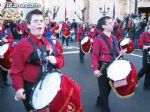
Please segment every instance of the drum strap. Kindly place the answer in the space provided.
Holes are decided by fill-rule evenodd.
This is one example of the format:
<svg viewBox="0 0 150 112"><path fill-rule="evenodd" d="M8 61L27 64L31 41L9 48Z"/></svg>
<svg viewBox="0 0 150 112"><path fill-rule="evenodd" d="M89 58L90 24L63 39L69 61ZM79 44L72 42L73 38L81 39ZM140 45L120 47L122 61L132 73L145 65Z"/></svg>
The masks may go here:
<svg viewBox="0 0 150 112"><path fill-rule="evenodd" d="M114 37L112 37L113 41L113 47L112 49L109 43L105 37L105 36L101 34L102 35L98 35L98 37L102 37L108 47L108 48L112 54L113 60L115 60L115 58L116 58L118 54L117 49L117 42Z"/></svg>
<svg viewBox="0 0 150 112"><path fill-rule="evenodd" d="M48 69L46 67L47 66L47 62L45 61L45 57L49 54L46 52L46 45L42 42L42 49L41 50L38 47L38 46L33 43L33 41L28 37L27 39L31 44L37 52L37 53L40 60L39 60L40 61L40 68L42 69L40 70L38 77L37 77L37 81L40 80L42 78L42 74L46 73L46 69ZM45 64L43 64L44 62ZM39 51L40 50L40 51ZM43 64L43 65L42 64Z"/></svg>

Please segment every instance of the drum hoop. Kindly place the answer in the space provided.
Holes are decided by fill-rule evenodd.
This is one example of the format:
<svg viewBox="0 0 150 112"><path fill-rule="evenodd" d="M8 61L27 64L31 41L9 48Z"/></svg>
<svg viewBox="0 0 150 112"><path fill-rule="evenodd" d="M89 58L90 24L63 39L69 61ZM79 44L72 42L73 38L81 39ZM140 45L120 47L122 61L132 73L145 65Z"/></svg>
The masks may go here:
<svg viewBox="0 0 150 112"><path fill-rule="evenodd" d="M120 46L124 46L125 45L130 43L130 39L131 38L124 38L124 39L120 41ZM128 43L127 43L123 45L122 44L122 42L126 39L128 39L129 40Z"/></svg>
<svg viewBox="0 0 150 112"><path fill-rule="evenodd" d="M130 75L132 71L132 66L130 61L126 59L118 59L121 60L125 60L129 62L130 64L131 70L129 72ZM113 81L115 80L112 80L112 79L108 77L108 71L109 67L113 64L114 60L107 68L107 78ZM127 78L128 76L127 74L126 78L124 78L116 81L120 81Z"/></svg>
<svg viewBox="0 0 150 112"><path fill-rule="evenodd" d="M32 97L35 90L41 80L39 80L33 85L32 90L30 96L30 103L33 109L36 110L38 110L34 107L33 103L32 99L34 99ZM43 108L48 107L53 100L52 101L48 103L49 104L44 107L40 109L45 109ZM61 80L60 81L60 88L62 84L62 76L60 75ZM56 72L60 74L58 71L53 71L51 72L50 73ZM56 95L53 99L57 96L58 92L57 93Z"/></svg>

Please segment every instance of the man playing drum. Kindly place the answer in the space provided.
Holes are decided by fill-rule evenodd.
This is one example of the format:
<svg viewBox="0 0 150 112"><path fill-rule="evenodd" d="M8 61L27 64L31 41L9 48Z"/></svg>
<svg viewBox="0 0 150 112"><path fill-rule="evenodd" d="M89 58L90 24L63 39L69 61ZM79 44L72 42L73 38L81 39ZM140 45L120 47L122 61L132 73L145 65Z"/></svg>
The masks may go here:
<svg viewBox="0 0 150 112"><path fill-rule="evenodd" d="M150 90L150 68L149 70L150 66L150 22L148 25L148 31L143 33L144 34L141 34L138 44L138 47L141 49L143 49L143 68L139 71L138 75L139 79L145 74L144 85L144 89L149 90Z"/></svg>
<svg viewBox="0 0 150 112"><path fill-rule="evenodd" d="M44 27L45 27L44 20L44 16L41 10L35 9L27 14L26 19L28 28L30 29L30 33L29 34L28 39L24 39L19 43L17 45L14 50L13 60L10 73L12 80L12 86L15 88L16 92L15 96L15 100L23 100L23 102L25 106L27 112L33 109L29 103L30 101L31 89L36 81L39 73L40 73L40 68L39 61L40 63L39 57L36 61L35 58L40 56L38 56L38 51L36 51L30 42L31 42L35 45L42 51L44 45L47 47L43 50L50 50L48 49L52 47L51 46L47 39L42 36L43 35ZM64 58L62 54L62 49L57 49L57 51L58 51L56 56L48 56L48 60L54 68L61 69L64 65ZM37 52L36 55L32 55L36 53L33 52Z"/></svg>
<svg viewBox="0 0 150 112"><path fill-rule="evenodd" d="M11 45L13 44L14 39L12 35L12 34L9 29L4 27L3 22L4 22L3 15L0 14L0 45L2 49L2 47L2 46L8 43ZM1 55L3 54L3 56L0 56L0 90L2 85L3 88L4 85L9 86L10 84L9 85L7 77L8 75L8 69L10 68L5 68L5 65L11 66L7 63L6 63L4 58L5 52L4 54L2 53L0 53ZM0 52L4 51L1 49L0 51ZM11 59L9 57L8 55L8 59ZM5 49L3 49L7 52L7 48L6 51ZM9 52L12 53L12 52L13 51Z"/></svg>
<svg viewBox="0 0 150 112"><path fill-rule="evenodd" d="M61 73L59 69L60 69L64 66L64 62L63 51L62 47L57 41L52 44L49 39L43 37L44 27L45 27L44 22L44 16L41 10L36 9L29 12L26 17L27 25L30 30L30 31L29 35L27 39L23 39L20 43L17 44L14 50L13 60L10 73L12 79L13 87L16 89L15 100L23 100L23 102L25 106L27 112L51 112L49 111L56 112L70 112L70 110L74 110L76 112L82 112L82 103L80 97L80 87L71 80L65 75ZM49 37L53 40L55 38ZM60 101L61 98L61 103Z"/></svg>
<svg viewBox="0 0 150 112"><path fill-rule="evenodd" d="M117 45L117 41L116 39L111 33L113 29L113 24L112 19L108 16L104 16L98 20L97 27L98 30L102 31L102 34L98 35L95 39L93 45L92 60L92 64L94 72L94 76L98 77L98 81L99 91L100 91L99 95L97 99L96 106L101 107L102 112L110 112L108 99L110 92L111 88L109 84L109 79L107 78L107 74L106 69L111 62L119 55L119 49ZM125 50L121 50L123 51L120 51L120 54L125 54Z"/></svg>

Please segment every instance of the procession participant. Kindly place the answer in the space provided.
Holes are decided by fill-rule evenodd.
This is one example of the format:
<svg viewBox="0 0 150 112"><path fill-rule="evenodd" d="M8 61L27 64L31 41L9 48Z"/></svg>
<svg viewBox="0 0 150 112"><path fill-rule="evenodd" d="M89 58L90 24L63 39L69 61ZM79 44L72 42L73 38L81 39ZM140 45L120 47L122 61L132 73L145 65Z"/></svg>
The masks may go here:
<svg viewBox="0 0 150 112"><path fill-rule="evenodd" d="M92 53L93 46L93 42L95 38L98 34L97 30L95 25L92 25L88 30L88 35L87 33L88 37L90 37L91 44L92 44L91 48L90 53Z"/></svg>
<svg viewBox="0 0 150 112"><path fill-rule="evenodd" d="M143 49L143 68L139 71L138 76L139 80L145 73L144 85L144 89L149 90L150 90L150 68L149 70L150 66L150 22L148 25L148 31L141 34L138 44L138 47L141 49Z"/></svg>
<svg viewBox="0 0 150 112"><path fill-rule="evenodd" d="M44 16L41 10L36 9L29 12L26 17L27 25L30 31L29 35L27 39L23 39L20 43L17 44L14 50L13 59L11 68L10 73L10 75L12 79L12 85L14 89L15 87L16 92L15 96L15 100L23 100L24 105L27 112L28 112L33 109L30 103L30 97L33 85L36 83L37 79L38 78L41 71L40 64L40 56L37 55L41 54L43 57L45 54L45 50L50 50L51 46L47 39L42 36L44 31L45 24L44 23ZM64 65L64 58L61 51L57 49L57 53L54 57L54 55L49 56L46 58L52 66L50 67L53 67L57 69L61 69ZM34 48L34 46L37 46L40 50Z"/></svg>
<svg viewBox="0 0 150 112"><path fill-rule="evenodd" d="M9 43L9 44L11 47L14 41L14 39L11 32L9 27L7 28L3 25L4 21L3 15L1 13L0 16L0 36L1 46L5 44L5 43ZM6 63L6 60L2 58L0 58L0 81L1 79L0 84L0 88L6 86L10 86L10 84L8 82L8 77L7 79L8 75L8 70L10 66L10 63ZM8 60L12 60L9 58L12 58L8 56ZM7 69L5 65L8 65L9 66ZM9 54L13 53L12 52L11 50Z"/></svg>
<svg viewBox="0 0 150 112"><path fill-rule="evenodd" d="M124 21L123 20L120 24L116 34L117 41L119 42L123 39L124 39L127 34L127 30L125 29L125 25L126 25Z"/></svg>
<svg viewBox="0 0 150 112"><path fill-rule="evenodd" d="M87 36L87 32L88 34L87 30L86 25L84 22L81 27L80 25L77 32L77 34L76 41L79 42L79 49L80 47L79 55L80 63L83 63L84 61L84 57L85 53L82 51L81 46L81 42L84 37Z"/></svg>
<svg viewBox="0 0 150 112"><path fill-rule="evenodd" d="M71 25L71 29L74 31L75 39L76 40L77 31L78 25L78 24L75 20L74 18L73 21ZM73 40L73 39L72 38L72 40Z"/></svg>
<svg viewBox="0 0 150 112"><path fill-rule="evenodd" d="M20 20L18 25L17 28L18 34L20 35L21 39L26 38L28 35L28 30L26 21L22 20Z"/></svg>
<svg viewBox="0 0 150 112"><path fill-rule="evenodd" d="M64 39L66 42L66 46L69 46L69 41L71 33L71 31L70 33L71 27L69 23L68 19L66 19L65 22L62 23L62 46L64 43Z"/></svg>
<svg viewBox="0 0 150 112"><path fill-rule="evenodd" d="M57 53L56 48L58 48L59 49L61 53L63 53L63 49L61 45L57 39L56 36L57 38L57 32L56 34L55 29L52 29L55 27L51 28L50 19L48 16L45 16L45 29L43 34L44 38L45 36L51 44L53 49L53 53L56 54Z"/></svg>
<svg viewBox="0 0 150 112"><path fill-rule="evenodd" d="M99 95L97 98L96 105L96 106L101 107L102 112L110 112L109 103L109 101L108 100L111 88L109 84L109 79L107 77L106 69L111 62L119 55L119 50L116 39L111 33L113 29L113 23L111 17L107 16L104 16L98 20L97 26L98 30L101 30L102 32L102 34L98 35L95 39L93 45L92 59L92 63L94 74L94 76L98 77ZM125 53L125 50L122 50L120 53L123 54ZM103 67L104 63L106 63L106 66ZM104 69L100 70L101 66Z"/></svg>

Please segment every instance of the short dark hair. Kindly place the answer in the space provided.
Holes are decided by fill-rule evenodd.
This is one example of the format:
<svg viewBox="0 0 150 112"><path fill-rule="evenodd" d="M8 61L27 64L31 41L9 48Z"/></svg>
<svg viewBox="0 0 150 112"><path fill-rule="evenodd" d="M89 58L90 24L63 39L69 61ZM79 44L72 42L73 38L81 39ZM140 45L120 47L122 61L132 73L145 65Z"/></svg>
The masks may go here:
<svg viewBox="0 0 150 112"><path fill-rule="evenodd" d="M44 19L44 14L41 10L37 9L35 9L31 11L26 15L26 19L25 19L28 25L29 24L30 24L32 16L35 15L42 15Z"/></svg>
<svg viewBox="0 0 150 112"><path fill-rule="evenodd" d="M106 23L106 19L107 20L112 18L108 16L103 16L105 17L100 18L97 23L97 29L101 30L102 32L104 30L102 26L103 25L107 24Z"/></svg>

